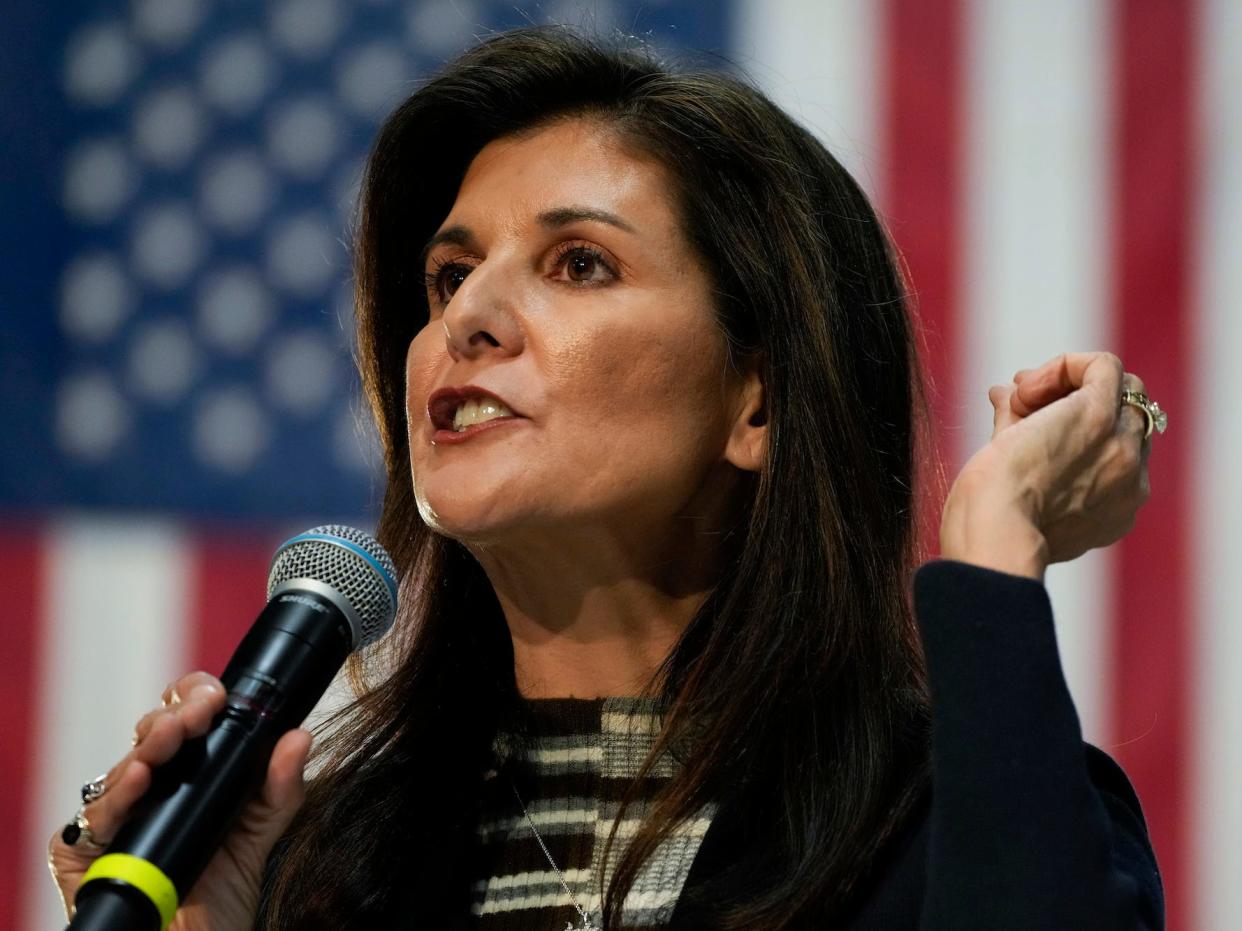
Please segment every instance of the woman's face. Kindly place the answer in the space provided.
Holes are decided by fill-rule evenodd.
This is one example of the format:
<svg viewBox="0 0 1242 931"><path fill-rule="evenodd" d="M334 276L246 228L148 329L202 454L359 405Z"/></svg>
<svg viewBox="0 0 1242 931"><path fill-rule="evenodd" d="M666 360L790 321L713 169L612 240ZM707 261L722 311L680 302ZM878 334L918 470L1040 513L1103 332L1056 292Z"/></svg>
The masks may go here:
<svg viewBox="0 0 1242 931"><path fill-rule="evenodd" d="M735 482L738 468L758 468L743 438L749 380L729 371L723 338L714 321L709 279L680 230L665 170L657 162L630 153L606 127L576 119L490 143L471 162L455 202L426 251L430 318L410 344L407 356L407 410L412 473L420 514L435 530L467 542L494 543L529 531L602 528L656 528L719 497L719 485ZM501 400L505 406L462 407L463 396L436 392L472 386ZM460 432L461 420L498 414L502 417Z"/></svg>

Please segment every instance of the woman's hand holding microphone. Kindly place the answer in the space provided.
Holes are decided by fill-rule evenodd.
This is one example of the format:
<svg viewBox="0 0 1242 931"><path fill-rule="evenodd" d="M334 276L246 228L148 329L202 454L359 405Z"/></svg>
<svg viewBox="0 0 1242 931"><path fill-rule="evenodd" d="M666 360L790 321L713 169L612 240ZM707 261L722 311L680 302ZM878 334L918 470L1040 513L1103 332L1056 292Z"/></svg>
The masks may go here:
<svg viewBox="0 0 1242 931"><path fill-rule="evenodd" d="M82 812L87 829L70 845L58 830L49 843L49 863L68 913L84 874L126 820L135 804L150 787L153 769L171 760L187 739L204 736L225 705L225 689L219 680L205 672L193 672L177 680L165 690L160 706L143 716L136 725L133 748L103 778L102 795L96 786ZM235 826L177 912L171 928L177 931L237 931L253 927L265 863L273 846L292 821L304 797L303 771L312 739L307 730L294 729L283 735L275 746L260 794L246 807Z"/></svg>
<svg viewBox="0 0 1242 931"><path fill-rule="evenodd" d="M398 592L395 565L371 535L343 525L323 525L294 536L276 550L268 576L267 603L230 658L220 680L200 671L183 677L166 690L161 705L138 721L132 750L105 776L82 787L83 807L65 831L52 837L49 854L52 871L71 916L71 931L113 931L118 928L172 927L179 931L232 931L253 928L267 858L304 800L303 772L312 736L301 727L352 651L375 644L395 619Z"/></svg>

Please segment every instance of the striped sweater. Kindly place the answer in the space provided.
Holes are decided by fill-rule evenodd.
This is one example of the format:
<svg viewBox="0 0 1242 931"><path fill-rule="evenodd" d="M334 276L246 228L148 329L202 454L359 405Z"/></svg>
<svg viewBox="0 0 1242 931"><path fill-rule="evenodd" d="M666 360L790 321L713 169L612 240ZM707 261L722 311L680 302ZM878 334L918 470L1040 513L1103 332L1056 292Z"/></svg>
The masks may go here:
<svg viewBox="0 0 1242 931"><path fill-rule="evenodd" d="M667 754L639 787L625 814L605 864L605 847L621 803L660 730L654 701L644 699L611 698L603 699L542 699L524 703L522 722L496 741L497 767L489 775L477 837L472 906L478 928L488 931L555 931L583 926L575 900L598 927L602 892L656 792L674 773L676 764ZM624 903L622 926L635 931L665 927L713 814L709 807L681 827L645 865ZM531 824L548 849L545 855ZM560 883L559 869L570 892Z"/></svg>

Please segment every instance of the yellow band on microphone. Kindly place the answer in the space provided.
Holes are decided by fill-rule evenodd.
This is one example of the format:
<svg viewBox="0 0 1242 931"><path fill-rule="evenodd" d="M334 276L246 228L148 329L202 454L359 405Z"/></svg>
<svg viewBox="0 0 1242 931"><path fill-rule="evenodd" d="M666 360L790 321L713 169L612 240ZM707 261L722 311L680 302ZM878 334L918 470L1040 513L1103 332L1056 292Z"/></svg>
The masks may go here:
<svg viewBox="0 0 1242 931"><path fill-rule="evenodd" d="M95 860L85 873L82 884L101 879L112 879L122 881L143 892L156 908L161 918L161 931L173 921L179 902L179 896L173 883L158 867L146 860L129 854L119 853L106 853Z"/></svg>

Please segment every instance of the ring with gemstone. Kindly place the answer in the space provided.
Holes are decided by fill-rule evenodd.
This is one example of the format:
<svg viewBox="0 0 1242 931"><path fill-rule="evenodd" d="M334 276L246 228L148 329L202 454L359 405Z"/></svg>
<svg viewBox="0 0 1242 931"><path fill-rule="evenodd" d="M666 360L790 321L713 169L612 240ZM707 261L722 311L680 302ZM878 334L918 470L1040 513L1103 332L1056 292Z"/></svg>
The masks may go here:
<svg viewBox="0 0 1242 931"><path fill-rule="evenodd" d="M103 796L107 790L107 786L105 780L107 774L105 773L86 783L81 787L81 799L84 805L92 802Z"/></svg>
<svg viewBox="0 0 1242 931"><path fill-rule="evenodd" d="M1127 389L1122 391L1121 398L1122 405L1129 404L1142 410L1146 418L1146 428L1144 439L1150 437L1154 429L1160 433L1165 432L1168 424L1168 418L1167 413L1160 409L1158 403L1149 399L1144 393Z"/></svg>
<svg viewBox="0 0 1242 931"><path fill-rule="evenodd" d="M100 850L104 850L104 845L99 843L93 835L83 806L75 814L73 818L63 829L61 833L61 839L67 846L77 846L81 845Z"/></svg>

